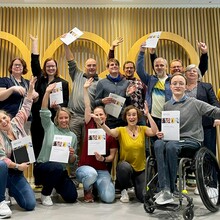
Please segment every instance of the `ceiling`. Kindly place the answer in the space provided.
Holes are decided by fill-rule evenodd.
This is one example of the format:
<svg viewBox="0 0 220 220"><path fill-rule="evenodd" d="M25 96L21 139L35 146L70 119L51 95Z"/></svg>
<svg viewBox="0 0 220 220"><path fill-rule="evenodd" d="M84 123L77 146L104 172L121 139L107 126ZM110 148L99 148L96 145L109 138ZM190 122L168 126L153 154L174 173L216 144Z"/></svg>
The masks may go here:
<svg viewBox="0 0 220 220"><path fill-rule="evenodd" d="M57 0L0 0L1 6L35 6L49 6L70 7L76 6L93 7L220 7L220 0L61 0L63 1Z"/></svg>

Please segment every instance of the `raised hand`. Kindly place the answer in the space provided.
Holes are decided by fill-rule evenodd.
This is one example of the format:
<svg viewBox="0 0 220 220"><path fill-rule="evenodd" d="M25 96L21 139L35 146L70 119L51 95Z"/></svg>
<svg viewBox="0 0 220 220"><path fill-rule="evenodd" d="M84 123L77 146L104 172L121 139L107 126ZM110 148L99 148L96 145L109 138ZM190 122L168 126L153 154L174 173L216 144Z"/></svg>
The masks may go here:
<svg viewBox="0 0 220 220"><path fill-rule="evenodd" d="M148 104L146 100L144 103L144 113L146 116L149 112Z"/></svg>
<svg viewBox="0 0 220 220"><path fill-rule="evenodd" d="M156 49L154 48L148 48L150 54L155 54Z"/></svg>
<svg viewBox="0 0 220 220"><path fill-rule="evenodd" d="M206 54L208 51L207 45L203 42L198 42L197 40L197 43L198 47L202 54Z"/></svg>
<svg viewBox="0 0 220 220"><path fill-rule="evenodd" d="M34 36L30 34L31 35L29 35L31 40L33 41L37 41L38 39L37 35L35 38Z"/></svg>
<svg viewBox="0 0 220 220"><path fill-rule="evenodd" d="M84 84L84 88L87 89L89 88L94 80L94 78L90 77L90 78L86 80Z"/></svg>
<svg viewBox="0 0 220 220"><path fill-rule="evenodd" d="M113 39L112 46L111 48L113 49L118 46L123 42L123 38L121 37L117 37L114 41Z"/></svg>
<svg viewBox="0 0 220 220"><path fill-rule="evenodd" d="M143 42L140 47L140 51L145 52L146 48L146 42Z"/></svg>
<svg viewBox="0 0 220 220"><path fill-rule="evenodd" d="M50 93L55 89L56 85L56 83L51 83L53 84L49 84L46 89L46 92Z"/></svg>

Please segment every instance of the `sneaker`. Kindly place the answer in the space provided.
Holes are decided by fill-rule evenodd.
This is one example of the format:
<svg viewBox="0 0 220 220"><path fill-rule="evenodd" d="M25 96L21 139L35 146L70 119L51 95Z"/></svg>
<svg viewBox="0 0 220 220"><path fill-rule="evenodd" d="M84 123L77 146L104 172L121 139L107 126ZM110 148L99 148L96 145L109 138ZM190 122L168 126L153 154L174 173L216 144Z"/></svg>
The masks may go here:
<svg viewBox="0 0 220 220"><path fill-rule="evenodd" d="M161 191L157 193L152 197L155 199L156 199L164 192L162 191Z"/></svg>
<svg viewBox="0 0 220 220"><path fill-rule="evenodd" d="M197 186L194 191L194 193L195 195L199 195L199 192Z"/></svg>
<svg viewBox="0 0 220 220"><path fill-rule="evenodd" d="M53 203L50 196L46 196L42 194L41 195L41 199L42 205L48 206L52 206L53 204Z"/></svg>
<svg viewBox="0 0 220 220"><path fill-rule="evenodd" d="M216 188L206 186L208 187L206 187L207 193L208 195L211 200L214 204L217 204L218 200L218 189Z"/></svg>
<svg viewBox="0 0 220 220"><path fill-rule="evenodd" d="M51 197L58 197L59 195L54 187L51 194Z"/></svg>
<svg viewBox="0 0 220 220"><path fill-rule="evenodd" d="M120 201L123 203L128 203L129 201L129 196L126 189L125 189L121 191L121 196Z"/></svg>
<svg viewBox="0 0 220 220"><path fill-rule="evenodd" d="M155 203L160 204L158 205L162 205L174 202L173 196L172 195L170 191L165 190L164 192L163 190L163 194L162 192L155 201Z"/></svg>
<svg viewBox="0 0 220 220"><path fill-rule="evenodd" d="M0 201L0 217L1 219L6 218L7 218L11 217L12 213L9 207L10 206L8 206L6 201L2 201L1 203Z"/></svg>
<svg viewBox="0 0 220 220"><path fill-rule="evenodd" d="M84 190L84 202L89 203L93 203L94 201L94 197L92 193L92 189L88 190L89 191Z"/></svg>

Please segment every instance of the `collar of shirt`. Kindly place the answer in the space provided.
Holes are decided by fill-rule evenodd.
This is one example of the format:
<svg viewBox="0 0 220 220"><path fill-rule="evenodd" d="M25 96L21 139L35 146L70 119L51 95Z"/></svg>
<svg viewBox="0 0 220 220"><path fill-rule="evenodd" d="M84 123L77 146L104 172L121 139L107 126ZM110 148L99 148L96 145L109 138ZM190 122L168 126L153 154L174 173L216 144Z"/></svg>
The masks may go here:
<svg viewBox="0 0 220 220"><path fill-rule="evenodd" d="M93 77L92 75L93 79L96 81L100 80L99 79L98 75L96 73ZM88 74L84 73L83 76L84 77L88 79L91 77L91 75L89 78Z"/></svg>
<svg viewBox="0 0 220 220"><path fill-rule="evenodd" d="M175 105L173 104L179 103L186 102L184 101L188 98L185 94L179 101L174 100L172 96L170 102L171 100L171 104Z"/></svg>

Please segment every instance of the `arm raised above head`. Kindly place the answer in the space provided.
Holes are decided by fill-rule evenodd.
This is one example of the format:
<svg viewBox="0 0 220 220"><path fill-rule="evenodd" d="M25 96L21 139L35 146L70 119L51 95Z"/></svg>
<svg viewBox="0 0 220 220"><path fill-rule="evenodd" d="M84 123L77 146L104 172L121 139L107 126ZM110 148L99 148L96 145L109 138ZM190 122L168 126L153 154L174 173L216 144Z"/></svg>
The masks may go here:
<svg viewBox="0 0 220 220"><path fill-rule="evenodd" d="M84 85L84 96L85 112L84 114L85 120L86 125L91 119L91 104L88 92L88 89L91 85L94 79L92 77L88 79L87 79Z"/></svg>

